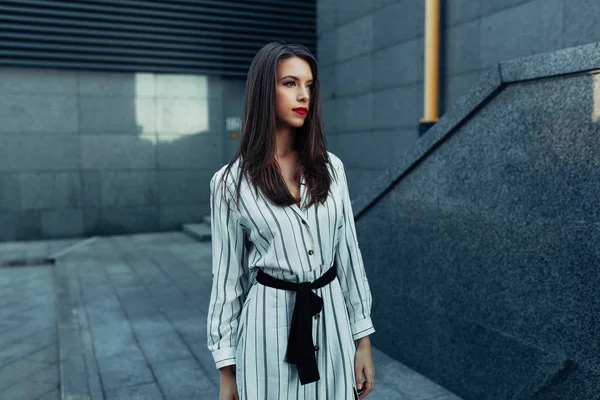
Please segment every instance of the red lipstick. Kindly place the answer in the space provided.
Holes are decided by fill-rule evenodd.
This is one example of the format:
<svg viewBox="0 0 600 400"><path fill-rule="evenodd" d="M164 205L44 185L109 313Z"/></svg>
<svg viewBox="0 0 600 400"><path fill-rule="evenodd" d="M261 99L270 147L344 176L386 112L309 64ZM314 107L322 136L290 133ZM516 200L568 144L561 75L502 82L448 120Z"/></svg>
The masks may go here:
<svg viewBox="0 0 600 400"><path fill-rule="evenodd" d="M299 108L294 108L293 111L301 115L306 115L308 111L309 110L305 107L297 107Z"/></svg>

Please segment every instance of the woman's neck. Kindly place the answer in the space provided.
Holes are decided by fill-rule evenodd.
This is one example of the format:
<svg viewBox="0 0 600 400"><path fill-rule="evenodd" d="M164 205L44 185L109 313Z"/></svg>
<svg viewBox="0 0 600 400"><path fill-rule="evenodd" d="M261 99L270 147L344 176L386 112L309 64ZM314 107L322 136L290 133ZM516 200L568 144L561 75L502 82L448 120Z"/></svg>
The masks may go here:
<svg viewBox="0 0 600 400"><path fill-rule="evenodd" d="M278 127L276 130L276 158L285 158L289 153L294 151L294 146L295 134L296 132L294 128L287 126L289 127Z"/></svg>

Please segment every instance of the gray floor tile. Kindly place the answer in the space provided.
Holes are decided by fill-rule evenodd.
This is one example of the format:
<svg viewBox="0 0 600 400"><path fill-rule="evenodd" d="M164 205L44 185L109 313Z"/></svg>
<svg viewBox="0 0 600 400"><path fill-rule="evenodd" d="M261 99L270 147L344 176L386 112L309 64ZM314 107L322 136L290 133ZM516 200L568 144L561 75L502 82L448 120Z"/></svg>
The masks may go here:
<svg viewBox="0 0 600 400"><path fill-rule="evenodd" d="M142 317L136 316L130 317L130 322L137 337L143 340L146 338L151 338L162 334L174 332L174 328L170 321L165 318L158 310L155 315L150 318L148 317Z"/></svg>
<svg viewBox="0 0 600 400"><path fill-rule="evenodd" d="M157 377L160 386L167 399L179 399L187 396L200 398L207 391L216 389L214 385L205 375L205 373L200 367L194 359L188 359L163 363L153 367Z"/></svg>
<svg viewBox="0 0 600 400"><path fill-rule="evenodd" d="M144 383L152 383L154 378L141 352L137 351L120 354L108 357L99 357L97 358L103 385L106 390L112 390L137 385Z"/></svg>
<svg viewBox="0 0 600 400"><path fill-rule="evenodd" d="M41 363L28 361L28 360L21 359L0 368L0 390L2 390L17 383L33 374L38 373L46 368L48 366Z"/></svg>
<svg viewBox="0 0 600 400"><path fill-rule="evenodd" d="M191 357L192 355L185 344L174 331L167 333L162 333L152 337L148 337L140 341L140 345L146 357L151 365L153 365L168 361L178 360Z"/></svg>
<svg viewBox="0 0 600 400"><path fill-rule="evenodd" d="M145 384L137 386L129 387L121 389L114 391L108 391L106 394L106 400L163 400L164 398L161 393L157 385L153 383L151 384Z"/></svg>
<svg viewBox="0 0 600 400"><path fill-rule="evenodd" d="M376 386L372 392L367 395L366 400L412 400L412 398L405 395L401 393L386 385L377 383Z"/></svg>
<svg viewBox="0 0 600 400"><path fill-rule="evenodd" d="M35 399L57 388L56 385L44 383L37 383L26 380L23 380L18 383L6 389L0 391L0 399Z"/></svg>
<svg viewBox="0 0 600 400"><path fill-rule="evenodd" d="M59 371L58 364L47 366L43 369L36 372L29 377L30 380L34 382L54 384L54 385L58 386L60 382Z"/></svg>
<svg viewBox="0 0 600 400"><path fill-rule="evenodd" d="M13 359L18 358L23 356L27 356L57 342L56 328L52 327L53 328L46 328L25 337L22 337L21 340L14 340L10 342L4 342L5 346L0 350L0 366L5 363L7 359L15 360Z"/></svg>
<svg viewBox="0 0 600 400"><path fill-rule="evenodd" d="M96 335L95 330L94 332L93 346L97 357L107 357L139 350L139 346L132 333L128 335L123 335L115 334L115 336L105 335Z"/></svg>
<svg viewBox="0 0 600 400"><path fill-rule="evenodd" d="M0 269L0 319L2 323L0 327L0 399L35 399L50 393L58 387L58 368L56 350L57 337L56 332L54 281L54 271L52 267L44 266ZM23 253L33 253L44 247L38 243L33 243L35 250L28 250L30 244L22 244Z"/></svg>
<svg viewBox="0 0 600 400"><path fill-rule="evenodd" d="M28 361L34 361L46 364L55 364L58 360L58 353L57 344L53 344L43 348L27 357Z"/></svg>
<svg viewBox="0 0 600 400"><path fill-rule="evenodd" d="M448 394L450 395L445 395L441 397L437 397L427 400L462 400L461 398L453 394Z"/></svg>
<svg viewBox="0 0 600 400"><path fill-rule="evenodd" d="M56 341L56 333L53 325L42 321L34 321L34 322L23 324L18 327L5 332L0 335L0 352L18 343L29 342L34 342L50 344Z"/></svg>
<svg viewBox="0 0 600 400"><path fill-rule="evenodd" d="M60 390L57 388L56 388L44 394L36 399L34 400L61 400L60 395Z"/></svg>

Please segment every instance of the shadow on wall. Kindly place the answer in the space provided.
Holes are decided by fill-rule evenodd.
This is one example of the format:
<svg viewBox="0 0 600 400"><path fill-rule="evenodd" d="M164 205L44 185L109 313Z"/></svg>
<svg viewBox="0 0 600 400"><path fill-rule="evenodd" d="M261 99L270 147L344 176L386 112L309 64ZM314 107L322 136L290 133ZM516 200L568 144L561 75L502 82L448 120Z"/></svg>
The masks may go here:
<svg viewBox="0 0 600 400"><path fill-rule="evenodd" d="M207 200L208 174L222 157L218 123L222 120L219 112L211 118L211 101L218 102L220 98L209 95L209 79L205 76L157 74L139 74L133 74L132 85L134 96L128 100L134 108L125 112L116 104L107 104L106 109L106 119L110 119L112 115L118 116L105 127L100 119L94 119L90 125L82 126L82 135L94 136L104 145L95 155L82 153L82 168L95 177L91 185L84 184L84 191L92 191L97 201L93 209L84 210L84 229L86 235L124 233L180 229L182 223L200 220L207 211ZM135 117L136 136L128 138L118 132L127 129L128 120L131 116Z"/></svg>
<svg viewBox="0 0 600 400"><path fill-rule="evenodd" d="M43 70L5 68L0 79L0 120L0 141L0 240L23 240L171 230L181 229L181 223L200 221L208 211L209 178L224 162L227 145L224 135L224 109L231 115L238 115L241 110L240 85L243 91L243 81L196 75Z"/></svg>

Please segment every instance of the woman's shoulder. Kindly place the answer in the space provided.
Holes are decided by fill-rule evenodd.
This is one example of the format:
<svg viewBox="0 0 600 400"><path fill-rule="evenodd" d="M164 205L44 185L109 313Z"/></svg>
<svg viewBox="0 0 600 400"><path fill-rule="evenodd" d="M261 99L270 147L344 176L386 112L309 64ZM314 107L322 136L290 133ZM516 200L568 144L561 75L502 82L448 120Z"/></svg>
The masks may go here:
<svg viewBox="0 0 600 400"><path fill-rule="evenodd" d="M219 168L213 175L210 181L210 185L212 189L216 189L216 188L224 183L230 193L234 188L235 188L239 174L240 161L239 158L231 165L231 168L227 171L230 164L226 164Z"/></svg>
<svg viewBox="0 0 600 400"><path fill-rule="evenodd" d="M328 158L330 163L331 163L332 167L336 169L337 170L343 169L343 163L340 158L330 151L327 151Z"/></svg>
<svg viewBox="0 0 600 400"><path fill-rule="evenodd" d="M231 166L227 179L228 181L232 181L233 180L232 175L234 172L238 172L240 165L240 160L238 157ZM229 163L222 165L213 175L212 179L216 179L220 178L224 176L229 165Z"/></svg>
<svg viewBox="0 0 600 400"><path fill-rule="evenodd" d="M213 175L210 181L211 188L215 188L217 185L221 183L227 167L227 164L218 169Z"/></svg>

